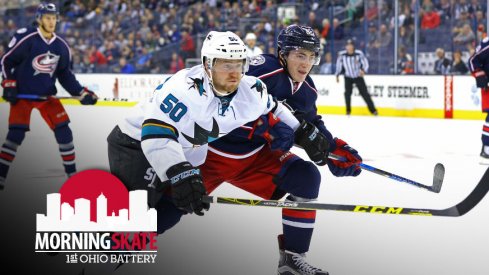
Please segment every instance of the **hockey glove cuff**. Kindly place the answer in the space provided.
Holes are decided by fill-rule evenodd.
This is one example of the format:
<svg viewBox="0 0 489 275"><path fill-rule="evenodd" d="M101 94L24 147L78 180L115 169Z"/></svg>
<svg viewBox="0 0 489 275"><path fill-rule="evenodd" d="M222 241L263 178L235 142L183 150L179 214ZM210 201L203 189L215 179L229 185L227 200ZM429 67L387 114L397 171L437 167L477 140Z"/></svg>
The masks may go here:
<svg viewBox="0 0 489 275"><path fill-rule="evenodd" d="M361 169L359 165L362 161L362 159L356 150L352 148L344 141L338 138L335 138L334 141L335 142L334 149L331 153L345 158L346 160L342 161L329 159L328 162L328 166L332 174L338 177L349 176L357 176L361 173Z"/></svg>
<svg viewBox="0 0 489 275"><path fill-rule="evenodd" d="M330 143L326 137L320 132L318 128L311 123L306 121L302 121L299 127L295 133L295 143L303 148L306 152L310 159L318 165L321 166L325 165L328 161L328 155Z"/></svg>
<svg viewBox="0 0 489 275"><path fill-rule="evenodd" d="M6 79L1 82L1 85L3 89L3 94L2 98L9 102L13 105L17 103L18 99L17 98L17 93L18 95L17 89L16 80L12 80Z"/></svg>
<svg viewBox="0 0 489 275"><path fill-rule="evenodd" d="M472 73L476 80L476 86L479 88L483 88L487 87L488 81L487 75L486 75L484 71L479 70Z"/></svg>
<svg viewBox="0 0 489 275"><path fill-rule="evenodd" d="M259 136L265 139L273 150L289 151L294 143L294 130L278 118L273 113L269 112L268 114L260 116L255 122L252 130L248 136L248 139L250 139L255 135Z"/></svg>

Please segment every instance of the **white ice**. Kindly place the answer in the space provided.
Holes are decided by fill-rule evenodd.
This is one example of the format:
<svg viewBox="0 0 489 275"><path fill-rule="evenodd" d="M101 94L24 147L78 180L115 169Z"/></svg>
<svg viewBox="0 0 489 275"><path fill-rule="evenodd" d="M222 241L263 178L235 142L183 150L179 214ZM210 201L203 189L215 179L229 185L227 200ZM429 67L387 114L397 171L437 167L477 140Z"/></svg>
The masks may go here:
<svg viewBox="0 0 489 275"><path fill-rule="evenodd" d="M337 178L331 175L326 167L320 167L323 179L318 202L331 203L395 206L441 209L457 204L471 192L487 167L479 164L480 140L482 121L379 117L353 117L325 115L326 125L334 135L343 139L360 152L365 163L431 186L434 165L438 162L445 164L446 172L441 194L437 194L364 171L356 178ZM485 199L464 217L421 217L318 211L316 225L308 259L311 264L326 269L333 275L489 275L489 198ZM191 274L275 274L278 260L276 235L281 232L281 213L280 209L219 205L215 204L204 217L186 215L180 224L159 238L157 263L152 265L126 264L117 271L121 274L131 274L145 269L157 271L161 274ZM15 186L7 186L6 192L14 195L22 190L31 190L34 195L44 198L46 192L56 192L65 179L53 134L36 111L32 117L31 130L19 150L9 176L23 179ZM98 107L66 106L75 138L78 169L108 168L106 137L116 123L130 110L126 107ZM223 185L212 195L249 198L254 196L228 185ZM0 104L0 140L5 138L7 130L8 104ZM15 163L32 163L28 169ZM293 150L301 156L306 157L300 150ZM43 193L36 191L41 185Z"/></svg>

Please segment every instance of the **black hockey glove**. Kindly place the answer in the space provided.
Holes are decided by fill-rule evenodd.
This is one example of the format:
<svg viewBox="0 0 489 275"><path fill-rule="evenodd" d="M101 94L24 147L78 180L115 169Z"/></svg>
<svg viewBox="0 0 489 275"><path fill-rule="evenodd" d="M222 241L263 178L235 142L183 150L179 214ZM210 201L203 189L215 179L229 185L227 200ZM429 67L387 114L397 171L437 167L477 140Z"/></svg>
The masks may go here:
<svg viewBox="0 0 489 275"><path fill-rule="evenodd" d="M182 162L172 166L167 170L166 175L168 176L171 186L171 195L174 203L178 208L190 213L194 213L200 216L204 215L203 210L208 210L211 204L203 202L203 196L207 194L204 186L202 177L199 169L194 167L188 162Z"/></svg>
<svg viewBox="0 0 489 275"><path fill-rule="evenodd" d="M93 105L97 103L98 98L96 94L92 91L89 90L85 87L82 91L80 95L80 99L79 100L82 105Z"/></svg>
<svg viewBox="0 0 489 275"><path fill-rule="evenodd" d="M2 98L14 105L16 104L18 100L17 97L18 92L17 91L16 80L12 80L6 79L2 81L1 85L3 89L3 94Z"/></svg>
<svg viewBox="0 0 489 275"><path fill-rule="evenodd" d="M328 163L328 150L330 146L329 142L325 136L311 123L304 120L301 123L299 127L295 133L295 143L300 146L303 147L310 159L318 165L322 166Z"/></svg>
<svg viewBox="0 0 489 275"><path fill-rule="evenodd" d="M488 83L488 79L487 76L484 71L480 71L480 70L472 73L476 80L476 86L479 88L483 88L487 87Z"/></svg>

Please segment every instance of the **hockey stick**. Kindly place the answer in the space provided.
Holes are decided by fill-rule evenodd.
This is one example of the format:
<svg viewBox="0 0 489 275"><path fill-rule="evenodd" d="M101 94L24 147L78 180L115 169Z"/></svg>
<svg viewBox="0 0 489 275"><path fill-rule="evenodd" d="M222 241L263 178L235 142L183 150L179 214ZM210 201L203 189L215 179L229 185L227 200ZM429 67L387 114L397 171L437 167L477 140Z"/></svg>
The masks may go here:
<svg viewBox="0 0 489 275"><path fill-rule="evenodd" d="M18 94L16 97L19 99L41 100L47 100L49 97L53 97L59 99L72 99L79 100L80 98L81 97L73 96L43 96L28 94ZM98 98L99 101L111 101L115 102L117 101L126 102L130 101L126 98L110 98L107 97L103 98Z"/></svg>
<svg viewBox="0 0 489 275"><path fill-rule="evenodd" d="M204 196L204 202L213 203L227 204L251 206L260 206L286 208L309 210L328 210L377 214L386 214L428 216L459 217L472 210L485 196L489 190L489 167L479 182L472 192L462 201L456 205L445 209L434 209L410 208L387 206L348 205L338 204L330 204L306 202L283 201L273 200L264 200L244 199L208 196Z"/></svg>
<svg viewBox="0 0 489 275"><path fill-rule="evenodd" d="M394 180L410 184L420 188L426 189L432 192L439 193L441 189L444 177L445 171L443 164L437 163L434 168L433 184L432 186L428 186L417 182L383 170L374 167L360 162L360 167L364 170L383 176L387 177ZM328 157L335 160L343 161L347 160L344 157L333 154L330 153Z"/></svg>

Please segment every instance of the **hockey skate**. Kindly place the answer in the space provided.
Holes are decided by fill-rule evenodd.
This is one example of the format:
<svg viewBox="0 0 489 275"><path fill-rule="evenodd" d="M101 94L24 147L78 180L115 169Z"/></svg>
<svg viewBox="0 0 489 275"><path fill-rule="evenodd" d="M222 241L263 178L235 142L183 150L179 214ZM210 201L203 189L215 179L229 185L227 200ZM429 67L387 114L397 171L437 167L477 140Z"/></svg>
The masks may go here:
<svg viewBox="0 0 489 275"><path fill-rule="evenodd" d="M285 250L282 247L282 242L283 236L279 234L278 240L279 238L279 252L280 256L277 274L280 275L328 275L329 273L318 268L312 266L305 261L305 254L300 254Z"/></svg>
<svg viewBox="0 0 489 275"><path fill-rule="evenodd" d="M480 164L485 165L489 165L489 154L486 152L489 151L489 146L483 146L480 155Z"/></svg>

